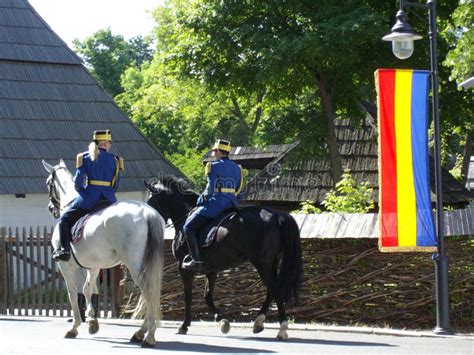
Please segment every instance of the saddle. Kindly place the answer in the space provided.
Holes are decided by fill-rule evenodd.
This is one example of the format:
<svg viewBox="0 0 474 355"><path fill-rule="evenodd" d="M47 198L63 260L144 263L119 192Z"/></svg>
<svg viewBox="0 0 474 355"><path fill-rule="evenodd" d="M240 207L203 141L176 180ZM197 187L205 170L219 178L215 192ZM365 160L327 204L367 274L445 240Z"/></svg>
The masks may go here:
<svg viewBox="0 0 474 355"><path fill-rule="evenodd" d="M112 204L111 202L106 200L102 200L91 210L87 214L82 217L75 223L71 229L71 243L74 244L80 241L83 236L84 229L87 222L92 215L96 214L101 211L108 207Z"/></svg>
<svg viewBox="0 0 474 355"><path fill-rule="evenodd" d="M237 214L238 210L235 208L230 208L232 209L227 209L223 211L220 215L215 218L205 227L201 229L198 239L198 244L201 249L210 246L215 239L216 238L219 227L221 227L223 223L231 219Z"/></svg>

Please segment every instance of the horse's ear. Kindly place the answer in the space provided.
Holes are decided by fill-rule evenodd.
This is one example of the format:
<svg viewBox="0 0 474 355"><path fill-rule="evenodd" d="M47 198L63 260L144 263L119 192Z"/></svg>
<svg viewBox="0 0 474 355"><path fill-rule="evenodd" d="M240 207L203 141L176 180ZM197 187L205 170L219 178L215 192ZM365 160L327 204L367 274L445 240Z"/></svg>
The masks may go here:
<svg viewBox="0 0 474 355"><path fill-rule="evenodd" d="M50 164L48 163L44 160L42 160L42 163L46 170L50 173L54 170L54 167Z"/></svg>
<svg viewBox="0 0 474 355"><path fill-rule="evenodd" d="M63 159L60 159L60 161L59 165L62 167L66 168L67 170L67 167Z"/></svg>
<svg viewBox="0 0 474 355"><path fill-rule="evenodd" d="M145 179L144 182L145 187L149 190L153 192L157 191L156 190L154 186L157 182L157 179L155 178L151 178L149 179Z"/></svg>

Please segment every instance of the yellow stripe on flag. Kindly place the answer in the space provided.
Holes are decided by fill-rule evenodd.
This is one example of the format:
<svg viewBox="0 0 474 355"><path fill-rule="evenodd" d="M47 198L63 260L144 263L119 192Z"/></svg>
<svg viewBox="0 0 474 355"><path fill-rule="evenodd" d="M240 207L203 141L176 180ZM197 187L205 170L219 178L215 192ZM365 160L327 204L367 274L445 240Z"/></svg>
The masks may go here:
<svg viewBox="0 0 474 355"><path fill-rule="evenodd" d="M416 246L416 198L413 180L413 175L411 133L411 102L412 80L412 70L396 71L395 92L395 121L396 143L397 165L397 199L399 246Z"/></svg>

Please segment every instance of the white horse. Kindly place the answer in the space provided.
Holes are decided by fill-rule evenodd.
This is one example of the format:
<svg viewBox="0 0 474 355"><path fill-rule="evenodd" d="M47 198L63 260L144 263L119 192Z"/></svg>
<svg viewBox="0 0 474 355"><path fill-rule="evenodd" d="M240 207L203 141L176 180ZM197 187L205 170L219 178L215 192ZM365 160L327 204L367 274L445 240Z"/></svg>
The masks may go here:
<svg viewBox="0 0 474 355"><path fill-rule="evenodd" d="M68 293L74 317L73 328L66 333L65 338L75 338L78 333L77 329L81 323L80 313L77 298L78 288L76 284L75 271L80 267L78 263L87 269L87 278L83 290L88 306L88 315L94 317L89 323L89 333L96 333L98 329L98 323L91 306L91 296L96 279L101 269L109 268L123 263L129 270L132 278L141 291L140 299L134 311L134 316L145 314L144 320L139 330L134 333L131 342L141 342L142 347L154 347L156 342L154 334L160 318L160 303L163 266L163 246L165 223L157 211L143 202L135 201L118 202L91 216L86 225L81 240L70 247L74 256L68 262L60 261L59 267L67 285ZM43 160L44 167L50 174L47 180L49 191L50 203L49 208L53 215L57 218L78 195L74 187L73 178L62 159L58 165L53 166ZM56 225L52 238L52 243L55 248L60 247L59 231Z"/></svg>

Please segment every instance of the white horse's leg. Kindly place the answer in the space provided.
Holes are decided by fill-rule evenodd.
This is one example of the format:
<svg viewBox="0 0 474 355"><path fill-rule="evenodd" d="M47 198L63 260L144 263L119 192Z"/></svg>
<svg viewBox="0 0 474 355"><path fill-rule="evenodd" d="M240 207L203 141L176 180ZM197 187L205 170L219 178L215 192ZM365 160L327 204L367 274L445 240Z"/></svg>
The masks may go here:
<svg viewBox="0 0 474 355"><path fill-rule="evenodd" d="M146 319L144 322L144 326L147 322L147 326L148 332L143 342L142 343L142 347L149 347L153 348L154 347L156 342L155 335L156 327L157 329L155 316L152 311L148 309L151 308L147 306L147 314ZM152 300L148 300L147 303L150 304Z"/></svg>
<svg viewBox="0 0 474 355"><path fill-rule="evenodd" d="M66 284L68 291L68 295L71 306L73 313L73 324L72 329L65 334L65 338L75 338L78 334L77 329L81 323L81 319L79 307L77 297L77 293L78 289L76 285L75 272L76 268L72 262L65 262L61 261L58 264Z"/></svg>
<svg viewBox="0 0 474 355"><path fill-rule="evenodd" d="M145 335L150 328L149 324L150 320L149 313L150 315L149 307L145 306L146 310L146 314L142 323L139 329L134 334L130 340L130 342L135 343L140 343L146 347L151 347L155 345L154 336L154 332L153 330L152 339L150 337L150 332L145 339ZM147 302L144 296L144 293L139 281L139 262L137 259L134 264L129 264L128 267L131 276L135 283L140 288L141 294L139 302ZM152 321L154 325L156 322L153 316ZM145 346L145 342L147 343ZM155 327L156 330L156 324Z"/></svg>
<svg viewBox="0 0 474 355"><path fill-rule="evenodd" d="M159 300L153 299L153 296L160 297L160 293L149 291L155 287L152 283L160 283L160 289L161 287L161 276L155 278L154 271L161 261L157 264L147 270L148 274L141 273L141 263L136 259L134 263L129 263L128 267L133 280L139 286L141 293L139 304L136 309L144 309L146 312L143 322L139 330L135 333L130 341L133 342L141 342L142 347L152 348L156 345L155 332L157 327L156 322L156 311L155 307L158 307L159 312Z"/></svg>
<svg viewBox="0 0 474 355"><path fill-rule="evenodd" d="M92 302L92 295L94 294L98 296L97 278L100 271L100 269L88 269L87 272L87 278L83 291L87 301L87 314L90 319L88 323L89 323L89 334L96 334L99 330L99 324L97 318L97 310L95 306L94 302Z"/></svg>
<svg viewBox="0 0 474 355"><path fill-rule="evenodd" d="M288 322L286 321L284 321L280 323L280 329L278 333L277 338L279 340L287 340L288 338L287 329L288 331Z"/></svg>

